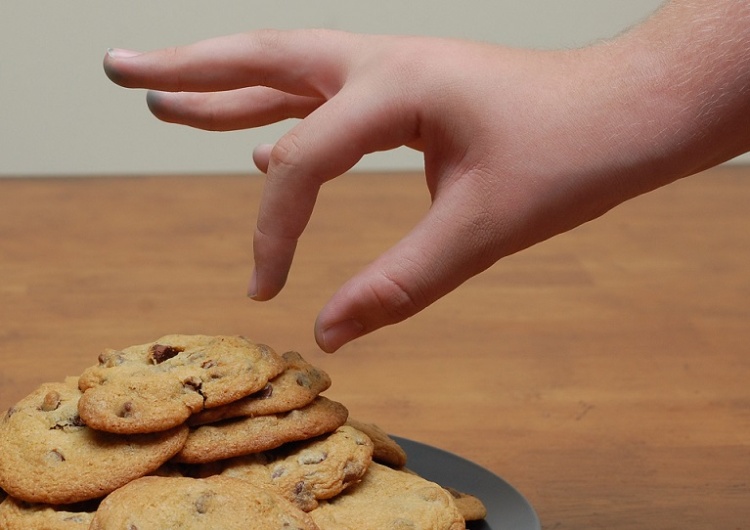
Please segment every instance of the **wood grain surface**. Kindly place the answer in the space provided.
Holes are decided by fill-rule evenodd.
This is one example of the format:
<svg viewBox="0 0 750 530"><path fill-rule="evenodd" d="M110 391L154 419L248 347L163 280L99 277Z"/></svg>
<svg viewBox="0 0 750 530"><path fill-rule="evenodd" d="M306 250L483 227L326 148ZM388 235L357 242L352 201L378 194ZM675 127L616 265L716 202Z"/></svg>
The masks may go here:
<svg viewBox="0 0 750 530"><path fill-rule="evenodd" d="M750 522L750 168L732 166L711 170L622 205L598 220L504 260L412 319L361 339L330 356L315 347L311 328L318 310L344 281L406 233L430 205L423 177L415 174L350 174L324 186L314 215L301 241L287 288L273 302L253 303L244 294L251 267L251 239L263 178L232 175L30 179L0 179L0 409L7 408L41 383L77 373L95 362L100 350L151 341L166 333L243 334L280 350L295 349L331 374L334 386L325 394L344 403L355 418L378 423L389 431L455 452L492 470L518 488L536 508L545 529L746 529Z"/></svg>

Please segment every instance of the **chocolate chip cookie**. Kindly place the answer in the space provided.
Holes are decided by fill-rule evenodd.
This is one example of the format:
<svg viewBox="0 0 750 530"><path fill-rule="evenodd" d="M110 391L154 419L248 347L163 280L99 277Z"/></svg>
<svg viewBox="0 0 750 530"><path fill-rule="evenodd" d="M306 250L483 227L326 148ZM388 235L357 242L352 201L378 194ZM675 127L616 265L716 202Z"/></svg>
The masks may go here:
<svg viewBox="0 0 750 530"><path fill-rule="evenodd" d="M90 427L103 431L125 434L153 432L172 428L185 422L189 416L201 410L226 404L263 389L269 381L287 368L284 359L268 346L253 343L242 336L167 335L154 342L130 347L123 350L106 350L99 357L99 363L87 369L79 379L79 387L84 393L79 405L80 416Z"/></svg>
<svg viewBox="0 0 750 530"><path fill-rule="evenodd" d="M290 351L282 355L287 364L287 368L279 375L273 379L261 390L237 401L221 406L204 410L190 417L189 425L199 425L236 417L266 415L290 411L305 406L311 402L322 392L328 389L332 383L328 374L310 364L297 352Z"/></svg>
<svg viewBox="0 0 750 530"><path fill-rule="evenodd" d="M305 511L309 511L317 507L319 499L331 499L360 480L365 473L371 462L373 448L371 440L364 434L349 426L342 426L332 433L304 442L286 444L275 450L241 457L227 461L222 475L239 478L276 491Z"/></svg>
<svg viewBox="0 0 750 530"><path fill-rule="evenodd" d="M102 501L91 525L91 530L159 530L170 529L191 530L206 529L243 530L250 528L269 530L319 530L307 514L279 495L235 478L218 476L201 479L182 477L150 477L136 480L112 493Z"/></svg>
<svg viewBox="0 0 750 530"><path fill-rule="evenodd" d="M455 488L446 487L445 488L453 497L458 510L466 521L476 521L484 519L487 514L487 509L483 502L478 498L470 494L453 489Z"/></svg>
<svg viewBox="0 0 750 530"><path fill-rule="evenodd" d="M352 418L348 418L347 423L370 437L374 445L373 460L380 463L396 469L403 468L407 462L407 457L406 453L401 446L380 427L376 424L363 422Z"/></svg>
<svg viewBox="0 0 750 530"><path fill-rule="evenodd" d="M32 503L65 504L101 497L133 479L151 472L167 461L183 447L188 434L188 427L183 425L158 433L123 436L96 431L86 426L78 414L78 404L81 394L77 387L66 383L46 383L9 409L0 419L0 485L11 497Z"/></svg>
<svg viewBox="0 0 750 530"><path fill-rule="evenodd" d="M218 423L203 425L192 429L183 448L173 459L178 462L189 463L203 463L270 450L289 442L304 440L330 432L344 424L348 416L348 410L341 404L319 395L313 402L306 406L289 412L252 417L237 418Z"/></svg>
<svg viewBox="0 0 750 530"><path fill-rule="evenodd" d="M0 527L4 530L88 530L97 506L82 505L84 506L73 505L57 506L42 504L31 504L8 497L0 505Z"/></svg>
<svg viewBox="0 0 750 530"><path fill-rule="evenodd" d="M374 462L370 466L360 483L349 488L330 501L321 501L319 506L309 513L318 526L326 530L465 530L465 522L457 508L450 493L438 485L413 474L394 469Z"/></svg>

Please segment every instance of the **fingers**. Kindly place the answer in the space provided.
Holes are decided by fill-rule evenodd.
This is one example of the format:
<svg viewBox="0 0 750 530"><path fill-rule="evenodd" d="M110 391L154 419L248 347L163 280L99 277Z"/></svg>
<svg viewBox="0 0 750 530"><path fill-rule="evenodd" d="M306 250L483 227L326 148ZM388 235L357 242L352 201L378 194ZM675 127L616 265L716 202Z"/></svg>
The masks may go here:
<svg viewBox="0 0 750 530"><path fill-rule="evenodd" d="M291 118L303 118L324 102L321 98L293 95L265 87L249 87L226 92L204 93L171 93L152 91L148 92L147 101L150 110L155 116L163 121L180 124L211 131L229 131L263 126Z"/></svg>
<svg viewBox="0 0 750 530"><path fill-rule="evenodd" d="M325 182L346 172L367 153L402 145L415 134L416 118L411 119L397 107L388 105L390 98L380 93L365 93L373 88L348 86L324 105L320 107L278 141L272 149L260 148L254 154L254 160L261 169L267 167L267 177L259 209L254 242L255 270L248 294L256 300L267 300L276 295L284 286L297 242L311 216L320 187Z"/></svg>
<svg viewBox="0 0 750 530"><path fill-rule="evenodd" d="M264 173L267 173L270 159L271 152L274 146L270 144L263 144L256 147L253 151L252 155L254 163L259 170Z"/></svg>
<svg viewBox="0 0 750 530"><path fill-rule="evenodd" d="M490 218L470 218L461 213L475 211L477 195L459 183L449 194L436 200L427 215L411 233L338 290L321 312L315 324L315 336L320 347L327 352L333 352L347 342L387 325L402 321L412 316L494 263L504 249L492 243L504 231L490 225Z"/></svg>
<svg viewBox="0 0 750 530"><path fill-rule="evenodd" d="M321 31L275 31L268 30L211 39L186 46L141 53L110 49L104 60L104 69L109 78L116 83L129 88L146 88L170 92L208 92L232 90L252 86L268 86L293 94L317 97L329 97L339 89L347 72L348 58L356 54L358 38L343 32Z"/></svg>

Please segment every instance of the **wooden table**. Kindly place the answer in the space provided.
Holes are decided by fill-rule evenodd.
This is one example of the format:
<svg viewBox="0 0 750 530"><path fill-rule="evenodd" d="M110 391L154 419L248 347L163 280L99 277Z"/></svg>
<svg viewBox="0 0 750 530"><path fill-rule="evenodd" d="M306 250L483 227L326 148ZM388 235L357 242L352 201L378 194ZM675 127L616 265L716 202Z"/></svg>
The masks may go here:
<svg viewBox="0 0 750 530"><path fill-rule="evenodd" d="M335 384L326 394L346 404L354 417L378 423L392 432L455 452L493 470L520 490L536 508L545 529L750 529L750 168L716 169L625 204L601 219L504 260L411 320L364 338L330 356L316 350L311 330L317 311L340 284L405 233L430 204L420 175L348 175L325 186L313 219L300 244L289 284L277 300L255 303L243 296L251 267L251 238L262 179L245 176L22 179L0 179L0 410L8 407L42 382L77 373L94 362L101 349L147 342L167 333L244 334L281 350L295 349L330 373Z"/></svg>

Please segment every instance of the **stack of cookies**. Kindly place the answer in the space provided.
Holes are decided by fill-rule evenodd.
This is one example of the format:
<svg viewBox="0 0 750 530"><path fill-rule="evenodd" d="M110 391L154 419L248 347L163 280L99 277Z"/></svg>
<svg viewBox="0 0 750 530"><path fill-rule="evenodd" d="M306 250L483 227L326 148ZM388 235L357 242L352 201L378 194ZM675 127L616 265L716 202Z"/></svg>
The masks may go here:
<svg viewBox="0 0 750 530"><path fill-rule="evenodd" d="M332 384L329 376L292 351L281 355L268 347L237 336L169 335L151 343L102 352L96 364L77 377L43 385L8 410L0 420L0 529L120 529L124 530L222 528L298 530L411 529L456 530L465 528L465 520L481 519L486 512L479 499L435 485L407 470L404 450L379 427L351 419L345 406L321 395Z"/></svg>

